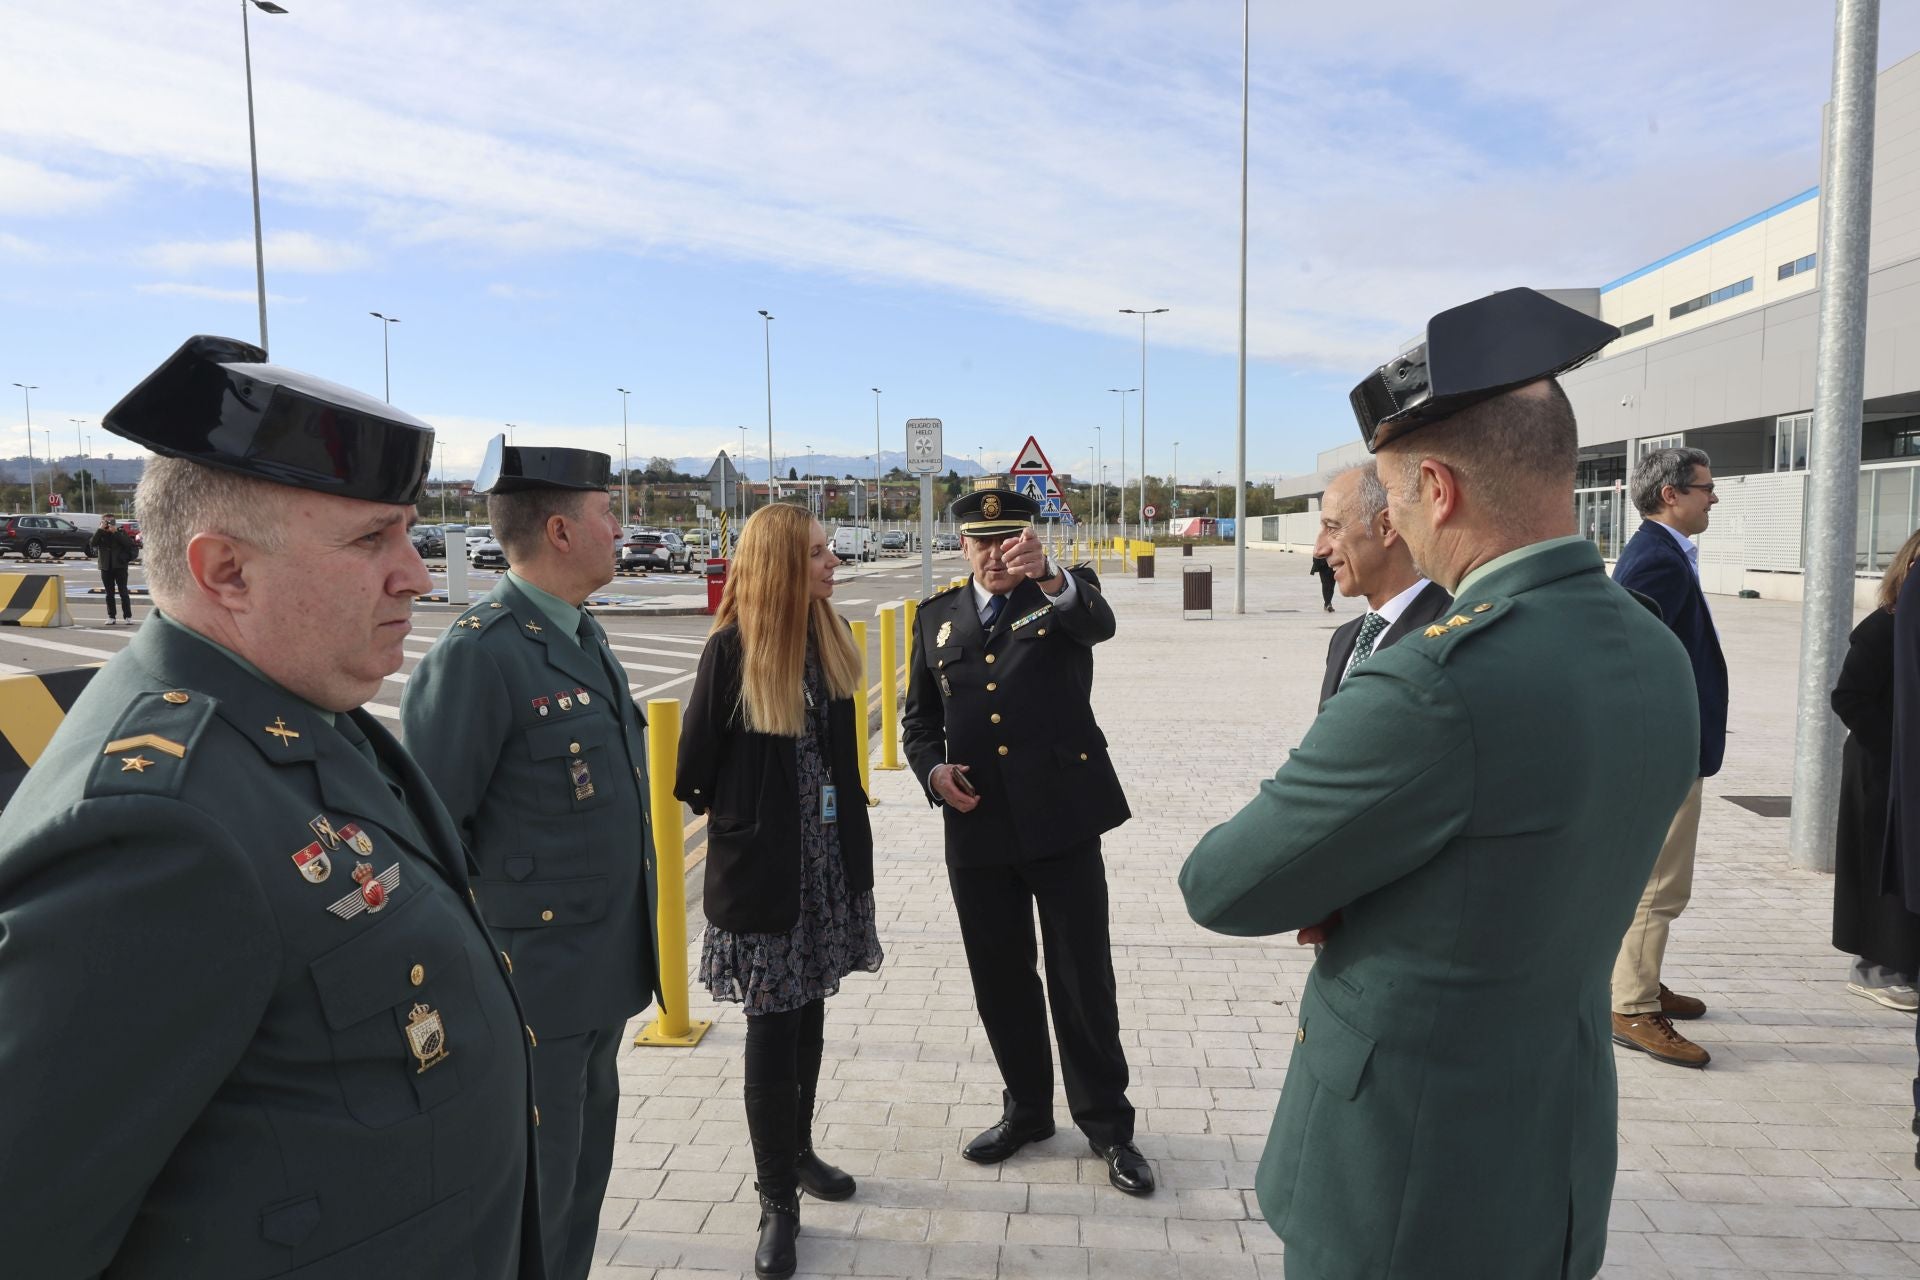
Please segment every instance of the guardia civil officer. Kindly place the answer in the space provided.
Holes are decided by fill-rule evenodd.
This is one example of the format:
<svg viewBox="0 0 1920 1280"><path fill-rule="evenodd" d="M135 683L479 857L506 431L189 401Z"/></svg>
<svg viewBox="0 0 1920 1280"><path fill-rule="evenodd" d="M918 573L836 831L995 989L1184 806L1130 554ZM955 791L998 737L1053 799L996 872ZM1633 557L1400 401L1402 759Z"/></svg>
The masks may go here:
<svg viewBox="0 0 1920 1280"><path fill-rule="evenodd" d="M1575 534L1572 493L1577 434L1571 407L1554 377L1618 336L1614 327L1522 288L1435 315L1422 345L1380 367L1351 396L1387 491L1391 520L1422 571L1454 595L1451 612L1355 668L1278 772L1240 813L1203 837L1179 877L1193 919L1221 933L1261 936L1321 925L1325 943L1302 990L1294 1052L1256 1181L1261 1208L1283 1240L1290 1279L1521 1280L1594 1276L1603 1262L1617 1138L1609 992L1612 963L1676 807L1697 776L1698 714L1686 652L1653 612L1607 576L1596 548ZM1623 705L1660 709L1670 731L1650 736Z"/></svg>
<svg viewBox="0 0 1920 1280"><path fill-rule="evenodd" d="M1004 1082L1002 1119L963 1149L966 1159L993 1164L1054 1133L1047 1013L1051 1002L1069 1110L1119 1190L1140 1196L1154 1191L1153 1172L1133 1142L1135 1113L1126 1095L1129 1073L1120 1039L1101 836L1131 814L1090 704L1094 646L1112 637L1117 623L1091 568L1060 569L1044 553L1032 530L1038 504L1021 494L993 489L964 496L951 507L972 572L966 583L929 597L919 609L903 729L907 758L934 805L943 807L947 869L979 1011ZM1037 905L1045 948L1046 992L1037 976L1033 916Z"/></svg>
<svg viewBox="0 0 1920 1280"><path fill-rule="evenodd" d="M475 867L479 909L507 956L539 1045L535 1085L542 1116L538 1150L547 1268L551 1280L575 1280L588 1274L612 1158L618 1094L616 1059L627 1021L654 1000L659 970L643 717L600 625L581 608L588 595L612 579L620 527L609 502L610 457L589 450L509 446L495 437L474 486L487 495L490 524L512 566L495 588L454 623L415 668L401 701L405 740L445 802Z"/></svg>
<svg viewBox="0 0 1920 1280"><path fill-rule="evenodd" d="M0 819L0 1233L8 1274L39 1280L296 1276L318 1280L430 1274L498 1280L540 1276L528 1036L505 967L473 905L461 841L426 778L363 704L400 665L413 599L431 585L406 533L431 455L432 430L380 401L267 362L264 350L235 340L196 336L112 409L102 425L152 451L136 495L155 615L88 685Z"/></svg>

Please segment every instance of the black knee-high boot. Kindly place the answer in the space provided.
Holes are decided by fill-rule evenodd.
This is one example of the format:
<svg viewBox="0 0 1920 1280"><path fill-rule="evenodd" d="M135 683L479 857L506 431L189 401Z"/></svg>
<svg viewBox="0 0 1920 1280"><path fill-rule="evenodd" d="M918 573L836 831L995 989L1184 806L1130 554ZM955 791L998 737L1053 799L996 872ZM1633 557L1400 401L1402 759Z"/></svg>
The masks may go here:
<svg viewBox="0 0 1920 1280"><path fill-rule="evenodd" d="M755 1275L773 1280L791 1276L797 1265L795 1239L800 1228L795 1170L797 1091L792 1081L748 1086L744 1090L749 1132L754 1154L761 1211L759 1243L755 1255Z"/></svg>
<svg viewBox="0 0 1920 1280"><path fill-rule="evenodd" d="M854 1178L842 1170L823 1161L812 1149L812 1124L824 1042L824 1001L816 1001L802 1010L796 1046L797 1098L797 1155L795 1170L798 1187L817 1199L837 1201L851 1197L857 1188Z"/></svg>

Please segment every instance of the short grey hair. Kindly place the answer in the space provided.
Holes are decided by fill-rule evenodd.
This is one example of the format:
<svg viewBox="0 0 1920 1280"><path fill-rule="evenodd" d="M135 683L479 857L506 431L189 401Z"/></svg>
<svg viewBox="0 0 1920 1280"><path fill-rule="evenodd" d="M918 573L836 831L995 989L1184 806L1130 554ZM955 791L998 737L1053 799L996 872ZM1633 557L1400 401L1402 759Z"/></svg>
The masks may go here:
<svg viewBox="0 0 1920 1280"><path fill-rule="evenodd" d="M1388 494L1374 461L1367 460L1342 466L1328 475L1328 488L1337 480L1350 474L1357 474L1358 482L1354 493L1355 507L1354 515L1357 522L1365 525L1370 529L1379 516L1388 509Z"/></svg>
<svg viewBox="0 0 1920 1280"><path fill-rule="evenodd" d="M283 505L287 488L266 480L177 458L159 457L147 461L136 489L135 506L142 541L141 554L154 603L168 608L188 599L194 585L187 558L188 544L197 533L214 533L244 541L274 554L286 544Z"/></svg>
<svg viewBox="0 0 1920 1280"><path fill-rule="evenodd" d="M1669 484L1682 490L1692 483L1695 467L1710 468L1711 462L1708 454L1701 449L1689 447L1670 447L1652 450L1643 456L1635 466L1630 487L1632 501L1641 515L1651 517L1661 512L1665 506L1662 496L1663 488Z"/></svg>
<svg viewBox="0 0 1920 1280"><path fill-rule="evenodd" d="M584 501L590 491L540 487L507 493L496 493L488 495L487 510L491 531L510 561L524 559L536 554L551 516L560 515L572 519L580 519Z"/></svg>

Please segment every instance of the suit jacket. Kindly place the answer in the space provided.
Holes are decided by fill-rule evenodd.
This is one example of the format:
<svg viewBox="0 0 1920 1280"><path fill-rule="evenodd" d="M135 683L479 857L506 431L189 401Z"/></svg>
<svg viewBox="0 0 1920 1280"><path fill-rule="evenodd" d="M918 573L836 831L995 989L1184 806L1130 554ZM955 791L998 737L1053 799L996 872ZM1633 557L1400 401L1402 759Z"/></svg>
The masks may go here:
<svg viewBox="0 0 1920 1280"><path fill-rule="evenodd" d="M991 634L983 632L970 580L929 597L918 609L902 737L909 763L944 817L946 856L952 865L1002 865L1052 856L1122 824L1131 814L1090 704L1094 646L1112 637L1117 623L1092 568L1074 567L1078 599L1071 608L1057 609L1035 581L1015 586ZM933 767L944 762L967 764L981 803L966 815L946 807L927 785Z"/></svg>
<svg viewBox="0 0 1920 1280"><path fill-rule="evenodd" d="M1618 1135L1609 987L1613 961L1672 818L1696 775L1697 741L1686 655L1669 630L1607 576L1594 545L1570 539L1551 542L1476 581L1438 637L1423 632L1369 659L1325 707L1287 762L1240 813L1202 838L1179 876L1190 915L1207 928L1233 935L1282 934L1344 912L1305 982L1290 1066L1256 1181L1260 1205L1295 1265L1317 1280L1592 1277L1603 1260ZM1672 708L1672 732L1648 737L1621 704Z"/></svg>
<svg viewBox="0 0 1920 1280"><path fill-rule="evenodd" d="M87 686L0 820L0 1097L0 1229L10 1274L61 1280L71 1277L345 1280L416 1273L427 1259L448 1274L503 1280L541 1275L533 1169L532 1053L505 965L473 906L459 840L426 779L375 718L357 710L340 726L183 628L158 615ZM361 865L375 873L377 910L354 879ZM447 1055L424 1068L436 1019ZM377 766L348 737L364 737Z"/></svg>
<svg viewBox="0 0 1920 1280"><path fill-rule="evenodd" d="M643 718L598 623L591 620L593 649L557 629L510 577L506 577L450 627L413 671L402 698L401 715L407 743L439 792L472 859L480 911L505 949L537 1035L559 1037L620 1024L645 1008L657 993L660 968L654 925L657 902Z"/></svg>
<svg viewBox="0 0 1920 1280"><path fill-rule="evenodd" d="M1376 653L1398 643L1408 635L1423 628L1444 614L1451 607L1452 597L1440 584L1430 582L1414 598L1400 616L1381 636L1374 647ZM1320 697L1321 708L1340 689L1341 677L1352 654L1364 614L1343 624L1335 630L1330 641Z"/></svg>
<svg viewBox="0 0 1920 1280"><path fill-rule="evenodd" d="M1700 777L1716 775L1724 759L1729 691L1727 669L1703 591L1687 557L1670 530L1651 520L1644 520L1617 560L1613 576L1617 582L1651 599L1688 652L1695 683L1700 723Z"/></svg>
<svg viewBox="0 0 1920 1280"><path fill-rule="evenodd" d="M802 861L797 739L750 731L740 722L741 642L738 626L730 625L712 634L703 653L688 704L679 750L675 794L696 812L709 814L703 907L713 925L733 933L786 933L799 918ZM837 799L839 848L850 895L873 889L873 845L865 792L861 784L853 698L830 699L828 761Z"/></svg>

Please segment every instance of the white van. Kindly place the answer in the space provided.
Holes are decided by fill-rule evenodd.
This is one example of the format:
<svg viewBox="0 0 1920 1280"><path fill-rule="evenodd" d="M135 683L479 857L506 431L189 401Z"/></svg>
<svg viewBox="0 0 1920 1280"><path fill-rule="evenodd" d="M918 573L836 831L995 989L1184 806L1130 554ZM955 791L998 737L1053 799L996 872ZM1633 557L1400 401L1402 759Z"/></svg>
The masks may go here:
<svg viewBox="0 0 1920 1280"><path fill-rule="evenodd" d="M871 561L875 556L873 535L869 528L848 525L838 527L833 534L833 549L840 561Z"/></svg>

